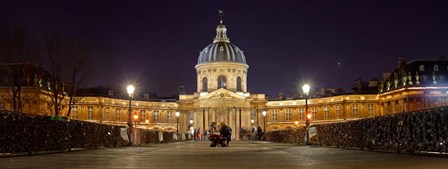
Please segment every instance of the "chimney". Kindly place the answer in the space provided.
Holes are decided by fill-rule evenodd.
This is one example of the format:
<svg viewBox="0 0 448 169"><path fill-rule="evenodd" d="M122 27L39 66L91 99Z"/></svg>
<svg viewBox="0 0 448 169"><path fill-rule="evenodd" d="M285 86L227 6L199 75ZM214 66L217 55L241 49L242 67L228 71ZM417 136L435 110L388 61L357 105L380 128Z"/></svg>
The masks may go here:
<svg viewBox="0 0 448 169"><path fill-rule="evenodd" d="M109 90L108 93L109 96L114 96L114 90Z"/></svg>
<svg viewBox="0 0 448 169"><path fill-rule="evenodd" d="M400 69L404 67L406 64L406 60L404 56L400 56L398 59L398 66Z"/></svg>
<svg viewBox="0 0 448 169"><path fill-rule="evenodd" d="M178 86L179 94L185 94L184 85L181 83L179 83Z"/></svg>
<svg viewBox="0 0 448 169"><path fill-rule="evenodd" d="M284 100L285 98L284 93L282 92L279 93L279 98L280 100Z"/></svg>

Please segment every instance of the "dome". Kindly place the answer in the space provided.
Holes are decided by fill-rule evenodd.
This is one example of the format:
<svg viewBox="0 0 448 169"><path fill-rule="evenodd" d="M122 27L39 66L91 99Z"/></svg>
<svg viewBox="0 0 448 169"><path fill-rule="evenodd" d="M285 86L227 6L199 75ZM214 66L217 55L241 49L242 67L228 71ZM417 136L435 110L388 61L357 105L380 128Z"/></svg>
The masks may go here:
<svg viewBox="0 0 448 169"><path fill-rule="evenodd" d="M198 63L196 64L201 64L211 62L217 62L221 61L228 62L234 62L244 64L246 64L246 60L242 50L237 47L236 45L232 44L226 34L227 29L226 28L221 22L218 26L216 30L217 34L212 44L210 44L203 49L200 53L198 59Z"/></svg>

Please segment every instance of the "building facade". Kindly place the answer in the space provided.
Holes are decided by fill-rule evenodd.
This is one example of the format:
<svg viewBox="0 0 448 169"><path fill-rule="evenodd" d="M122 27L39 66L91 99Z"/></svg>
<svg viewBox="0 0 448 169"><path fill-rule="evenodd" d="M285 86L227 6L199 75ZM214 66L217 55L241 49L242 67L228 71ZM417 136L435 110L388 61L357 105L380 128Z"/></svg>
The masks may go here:
<svg viewBox="0 0 448 169"><path fill-rule="evenodd" d="M192 94L181 93L177 100L162 100L134 99L129 106L128 98L106 95L82 96L72 108L70 119L76 119L102 123L126 126L130 106L132 115L138 115L138 119L132 120L137 127L173 131L186 132L192 129L202 131L207 130L212 123L225 123L233 129L232 139L240 139L254 128L266 126L265 131L296 128L305 126L305 98L269 101L264 94L253 94L248 91L247 81L248 65L243 51L231 42L227 35L227 29L221 20L216 29L216 35L211 44L207 45L200 53L195 67L197 75L197 90ZM433 60L415 61L407 62L400 58L398 67L378 85L378 91L374 93L348 93L308 99L308 113L312 114L311 124L327 123L373 117L419 110L448 105L448 62L443 58ZM41 69L38 73L30 75L23 92L28 94L23 103L24 107L23 112L34 114L51 115L50 97L47 90L52 86L45 85ZM0 109L12 110L11 92L7 82L3 80L0 95ZM67 107L62 107L62 112L67 111ZM180 113L180 117L176 117L176 112ZM266 117L261 113L266 110Z"/></svg>

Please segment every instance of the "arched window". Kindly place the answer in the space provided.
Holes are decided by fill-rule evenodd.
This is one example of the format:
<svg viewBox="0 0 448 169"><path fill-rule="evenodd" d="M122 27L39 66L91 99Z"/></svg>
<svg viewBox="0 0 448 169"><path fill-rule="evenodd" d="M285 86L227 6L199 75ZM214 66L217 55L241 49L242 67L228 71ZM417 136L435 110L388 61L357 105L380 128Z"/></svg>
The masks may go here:
<svg viewBox="0 0 448 169"><path fill-rule="evenodd" d="M200 91L204 92L207 92L208 90L208 81L207 77L203 77L202 82L202 90Z"/></svg>
<svg viewBox="0 0 448 169"><path fill-rule="evenodd" d="M434 65L433 68L434 71L438 71L438 65Z"/></svg>
<svg viewBox="0 0 448 169"><path fill-rule="evenodd" d="M217 80L219 81L217 81L218 83L218 89L221 88L226 88L226 77L222 75L220 76L219 76Z"/></svg>
<svg viewBox="0 0 448 169"><path fill-rule="evenodd" d="M421 72L425 71L425 69L424 65L420 65L419 68L419 69Z"/></svg>
<svg viewBox="0 0 448 169"><path fill-rule="evenodd" d="M242 90L242 81L241 77L237 77L237 81L236 88L238 92L241 92Z"/></svg>

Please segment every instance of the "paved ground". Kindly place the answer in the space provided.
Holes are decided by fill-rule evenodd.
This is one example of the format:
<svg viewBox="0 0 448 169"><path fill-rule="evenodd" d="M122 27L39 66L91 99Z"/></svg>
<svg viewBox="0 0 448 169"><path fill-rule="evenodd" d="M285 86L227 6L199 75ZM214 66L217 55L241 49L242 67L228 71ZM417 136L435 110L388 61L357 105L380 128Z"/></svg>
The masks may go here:
<svg viewBox="0 0 448 169"><path fill-rule="evenodd" d="M395 169L403 168L410 169L448 169L448 158L393 154L353 150L347 150L332 148L328 148L301 146L289 144L281 144L266 142L254 142L232 141L230 147L221 147L209 148L209 142L203 142L188 142L165 144L152 145L147 147L134 147L80 151L64 153L27 156L7 158L0 158L0 168L83 168L149 168L172 169L186 168L189 169L226 169L249 168L265 169L286 168L321 169L382 169L386 168Z"/></svg>

